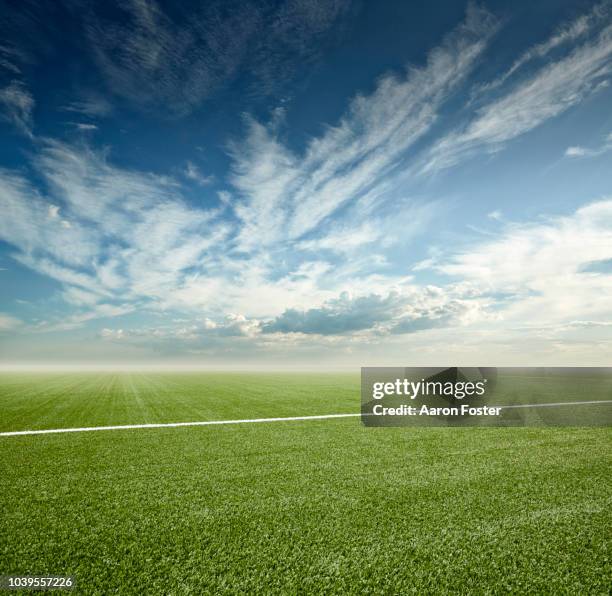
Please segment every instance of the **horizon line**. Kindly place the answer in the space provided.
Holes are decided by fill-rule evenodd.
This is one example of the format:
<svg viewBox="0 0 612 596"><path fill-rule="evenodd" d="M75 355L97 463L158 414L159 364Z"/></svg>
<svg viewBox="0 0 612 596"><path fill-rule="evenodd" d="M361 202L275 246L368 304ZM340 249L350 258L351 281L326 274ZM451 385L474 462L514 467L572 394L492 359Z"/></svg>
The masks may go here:
<svg viewBox="0 0 612 596"><path fill-rule="evenodd" d="M360 373L362 368L409 368L414 367L423 368L476 367L511 368L610 368L610 365L592 364L535 364L499 363L495 364L483 363L478 364L461 362L436 364L430 363L426 364L406 363L402 364L392 363L380 364L366 363L355 365L329 365L301 364L281 365L259 364L197 364L185 363L181 364L159 363L115 363L111 362L97 363L0 363L0 373L35 372L184 372L198 372L293 373Z"/></svg>

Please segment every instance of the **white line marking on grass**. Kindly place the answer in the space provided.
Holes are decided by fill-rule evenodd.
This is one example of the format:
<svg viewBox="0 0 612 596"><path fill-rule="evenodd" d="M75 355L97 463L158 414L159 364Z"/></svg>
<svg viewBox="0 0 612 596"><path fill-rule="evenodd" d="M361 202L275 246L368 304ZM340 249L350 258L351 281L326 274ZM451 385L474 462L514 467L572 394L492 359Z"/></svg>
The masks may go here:
<svg viewBox="0 0 612 596"><path fill-rule="evenodd" d="M503 409L520 408L552 407L561 406L579 405L600 404L607 404L612 403L612 400L591 400L593 401L570 402L543 403L541 404L521 404L502 406L497 406ZM490 403L491 407L495 407L495 405Z"/></svg>
<svg viewBox="0 0 612 596"><path fill-rule="evenodd" d="M360 417L362 413L346 413L342 414L312 415L304 416L225 420L200 421L192 422L158 423L104 426L56 429L28 430L20 431L0 432L0 436L15 436L83 432L114 430L186 427L256 423L313 420L355 417ZM503 409L549 407L579 405L606 404L612 404L612 400L593 400L595 401L565 402L534 404L499 405L489 404L493 407L499 407Z"/></svg>
<svg viewBox="0 0 612 596"><path fill-rule="evenodd" d="M284 417L268 418L225 420L167 423L157 423L90 427L55 429L31 430L4 432L0 432L0 436L12 436L46 434L77 432L85 432L111 430L182 427L255 423L291 421L357 417L362 414L356 413L347 413L345 414L311 415L307 416Z"/></svg>

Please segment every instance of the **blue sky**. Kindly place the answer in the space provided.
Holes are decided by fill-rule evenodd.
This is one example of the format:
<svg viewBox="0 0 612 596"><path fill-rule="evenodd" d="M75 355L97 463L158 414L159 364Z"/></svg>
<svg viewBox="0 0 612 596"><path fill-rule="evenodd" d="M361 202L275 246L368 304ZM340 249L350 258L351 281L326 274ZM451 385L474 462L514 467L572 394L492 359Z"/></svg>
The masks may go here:
<svg viewBox="0 0 612 596"><path fill-rule="evenodd" d="M357 366L371 364L608 364L612 346L612 2L374 2L331 0L183 3L129 0L119 3L71 1L3 3L0 49L0 356L3 364L152 363L222 366Z"/></svg>

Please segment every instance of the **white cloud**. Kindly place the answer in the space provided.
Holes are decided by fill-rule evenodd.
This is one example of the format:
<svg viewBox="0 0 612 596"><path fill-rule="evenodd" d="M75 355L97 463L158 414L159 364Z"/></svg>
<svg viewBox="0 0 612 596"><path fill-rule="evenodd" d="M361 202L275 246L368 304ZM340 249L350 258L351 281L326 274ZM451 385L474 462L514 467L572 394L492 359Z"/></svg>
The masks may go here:
<svg viewBox="0 0 612 596"><path fill-rule="evenodd" d="M566 149L565 154L566 157L581 157L589 154L589 150L583 147L579 146L571 146Z"/></svg>
<svg viewBox="0 0 612 596"><path fill-rule="evenodd" d="M145 327L132 329L114 328L104 328L100 334L103 339L137 344L154 342L158 344L182 345L182 346L207 343L224 344L242 339L253 340L260 332L260 322L238 314L228 314L222 320L214 321L208 318L202 320L192 319L185 321L177 321L175 325L167 323L153 327Z"/></svg>
<svg viewBox="0 0 612 596"><path fill-rule="evenodd" d="M433 286L421 287L404 287L402 292L393 290L385 294L352 295L346 291L306 310L288 309L273 318L256 318L238 314L230 314L220 319L212 318L179 320L172 324L165 323L158 326L132 329L104 329L101 334L104 339L140 344L149 342L186 346L220 345L229 346L235 339L247 341L251 348L264 348L278 342L289 342L295 345L313 342L312 337L317 337L319 341L328 342L328 338L341 337L350 342L351 338L366 342L388 337L468 324L475 318L480 319L487 316L483 311L484 302L478 297L461 298L455 295L453 289L446 290Z"/></svg>
<svg viewBox="0 0 612 596"><path fill-rule="evenodd" d="M151 302L171 300L172 295L189 277L187 270L198 267L206 253L217 248L217 243L227 234L227 226L216 220L218 212L189 207L182 198L179 187L174 181L150 174L131 172L115 168L103 156L84 147L77 149L52 141L42 149L34 164L51 188L51 197L42 196L18 174L0 170L0 188L3 216L0 220L0 237L18 249L13 258L35 270L56 279L66 286L65 299L84 306L98 305L91 312L98 316L111 316L121 304L125 307L143 298ZM75 322L88 320L88 313L81 313Z"/></svg>
<svg viewBox="0 0 612 596"><path fill-rule="evenodd" d="M73 305L91 307L97 305L101 298L100 294L88 291L77 286L69 286L62 292L62 296L65 301Z"/></svg>
<svg viewBox="0 0 612 596"><path fill-rule="evenodd" d="M75 128L80 131L85 132L89 132L93 131L98 130L98 126L94 124L86 123L72 123Z"/></svg>
<svg viewBox="0 0 612 596"><path fill-rule="evenodd" d="M478 93L485 93L500 86L526 65L533 61L547 57L553 51L587 36L608 20L610 16L612 3L608 0L604 0L589 12L578 17L572 21L563 24L545 41L531 47L515 60L509 69L502 75L493 81L478 88Z"/></svg>
<svg viewBox="0 0 612 596"><path fill-rule="evenodd" d="M439 109L471 72L496 27L490 14L472 7L464 23L431 52L424 67L409 69L405 76L385 76L371 95L357 97L340 123L310 142L302 156L294 155L278 138L275 127L283 124L278 118L269 128L251 121L246 141L233 151L234 165L232 180L236 192L231 200L241 225L231 228L216 219L217 214L188 206L181 198L179 186L173 179L115 168L102 156L84 147L77 149L55 142L47 143L35 163L53 191L47 219L58 223L65 234L71 234L72 252L81 256L79 263L37 241L37 230L50 224L33 219L29 245L16 243L23 250L18 259L68 285L68 297L75 298L70 288L87 290L105 300L120 296L124 302L144 299L160 308L172 307L228 309L258 317L277 316L287 309L309 310L334 298L343 286L359 285L372 292L373 278L365 282L358 254L362 247L388 245L394 237L405 239L430 217L435 206L420 207L412 200L399 196L392 173L411 146L431 128ZM154 4L134 4L131 8L144 31L168 23ZM301 254L295 261L295 251L325 250L351 257L348 263L308 263ZM146 68L150 59L159 64L142 37L135 37L129 50ZM191 161L183 174L202 183L200 170ZM232 254L232 235L237 234L236 249L254 251L247 257ZM277 259L294 258L279 277ZM369 267L382 263L372 254L362 262ZM327 218L342 206L343 218L336 222ZM394 283L392 276L381 276L383 289ZM24 190L14 205L25 208ZM165 34L149 43L165 45Z"/></svg>
<svg viewBox="0 0 612 596"><path fill-rule="evenodd" d="M472 154L477 148L492 151L500 148L504 143L529 131L580 102L606 84L612 72L612 26L607 26L595 38L572 51L565 57L545 65L533 75L522 80L508 93L479 109L476 116L464 129L452 132L438 142L426 155L421 169L425 172L434 172L454 165Z"/></svg>
<svg viewBox="0 0 612 596"><path fill-rule="evenodd" d="M241 248L248 249L289 239L298 239L320 225L337 210L356 202L363 215L398 189L393 186L393 172L411 146L425 134L436 120L437 111L464 80L480 57L496 27L491 14L471 6L465 21L428 55L426 66L410 68L404 76L383 76L372 95L356 97L338 125L329 127L321 137L312 140L302 155L294 154L278 137L276 129L280 124L276 118L270 127L249 120L247 138L232 147L234 163L232 182L242 199L235 204L235 211L244 224L239 239Z"/></svg>
<svg viewBox="0 0 612 596"><path fill-rule="evenodd" d="M78 267L85 265L96 255L98 240L95 230L86 230L82 225L69 229L61 227L58 205L50 204L43 198L21 177L5 170L0 170L0 193L2 204L2 216L0 220L0 238L14 245L25 255L31 256L48 255L57 263Z"/></svg>
<svg viewBox="0 0 612 596"><path fill-rule="evenodd" d="M12 123L15 127L28 136L32 136L32 132L33 120L32 115L35 104L35 101L23 83L15 80L0 90L0 104L1 116L6 120Z"/></svg>
<svg viewBox="0 0 612 596"><path fill-rule="evenodd" d="M612 293L612 276L583 274L593 262L603 262L612 258L612 200L604 199L584 206L571 215L545 219L539 223L513 224L508 222L497 238L468 247L465 251L449 256L435 267L438 271L459 279L482 293L494 296L500 305L499 315L508 321L555 325L578 319L609 321L612 315L609 297Z"/></svg>
<svg viewBox="0 0 612 596"><path fill-rule="evenodd" d="M48 205L48 217L51 219L57 219L59 216L60 207L56 205Z"/></svg>
<svg viewBox="0 0 612 596"><path fill-rule="evenodd" d="M220 322L215 323L209 319L205 319L204 326L207 333L228 337L235 336L254 337L260 332L260 322L254 319L250 319L243 315L239 314L230 313Z"/></svg>
<svg viewBox="0 0 612 596"><path fill-rule="evenodd" d="M118 329L103 328L101 332L101 337L105 339L114 340L120 340L125 337L124 330L120 328Z"/></svg>
<svg viewBox="0 0 612 596"><path fill-rule="evenodd" d="M567 148L564 154L565 157L573 158L590 157L595 157L603 154L611 150L612 150L612 133L610 133L602 144L594 148L589 148L581 146L571 146Z"/></svg>
<svg viewBox="0 0 612 596"><path fill-rule="evenodd" d="M50 323L46 322L36 330L43 332L50 332L70 330L81 327L83 324L96 319L105 319L114 318L134 312L137 306L131 305L119 305L104 303L106 304L98 304L94 305L88 304L86 309L80 312L62 318L58 321Z"/></svg>
<svg viewBox="0 0 612 596"><path fill-rule="evenodd" d="M21 70L20 63L27 62L27 56L22 51L15 47L7 44L0 44L0 68L3 68L12 74L17 75L21 74Z"/></svg>
<svg viewBox="0 0 612 596"><path fill-rule="evenodd" d="M21 325L23 323L18 319L5 313L0 313L0 333L13 330Z"/></svg>
<svg viewBox="0 0 612 596"><path fill-rule="evenodd" d="M334 226L334 229L329 233L321 237L309 240L305 240L298 243L298 247L303 250L318 252L322 250L327 250L340 253L352 253L358 248L378 241L386 232L385 228L372 222L363 222L352 227L342 224Z"/></svg>
<svg viewBox="0 0 612 596"><path fill-rule="evenodd" d="M94 118L95 117L104 117L110 115L113 109L112 105L108 99L95 93L85 93L82 98L71 102L61 108L64 111L80 114Z"/></svg>
<svg viewBox="0 0 612 596"><path fill-rule="evenodd" d="M199 169L192 161L188 161L183 171L183 175L188 179L196 183L201 186L206 186L211 184L214 180L214 176L204 176Z"/></svg>

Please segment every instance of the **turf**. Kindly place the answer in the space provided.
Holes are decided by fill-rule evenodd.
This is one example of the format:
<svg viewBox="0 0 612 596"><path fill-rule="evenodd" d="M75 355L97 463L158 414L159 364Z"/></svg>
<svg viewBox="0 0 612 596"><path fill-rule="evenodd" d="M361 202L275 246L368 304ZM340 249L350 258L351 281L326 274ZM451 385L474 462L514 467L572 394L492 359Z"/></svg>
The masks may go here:
<svg viewBox="0 0 612 596"><path fill-rule="evenodd" d="M269 374L228 373L190 374L36 374L29 377L16 374L0 375L0 402L3 414L0 423L0 431L163 422L173 422L262 417L278 417L347 412L359 412L359 377L347 374L334 374L326 375L281 373Z"/></svg>
<svg viewBox="0 0 612 596"><path fill-rule="evenodd" d="M225 426L109 431L97 433L0 437L1 509L0 573L75 575L78 592L103 594L298 593L609 593L612 575L610 552L612 433L608 428L457 428L367 429L353 418ZM2 376L0 386L2 430L346 412L359 410L359 378L345 375L100 375Z"/></svg>

